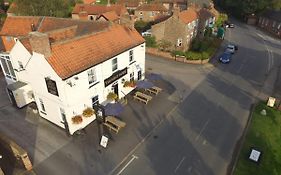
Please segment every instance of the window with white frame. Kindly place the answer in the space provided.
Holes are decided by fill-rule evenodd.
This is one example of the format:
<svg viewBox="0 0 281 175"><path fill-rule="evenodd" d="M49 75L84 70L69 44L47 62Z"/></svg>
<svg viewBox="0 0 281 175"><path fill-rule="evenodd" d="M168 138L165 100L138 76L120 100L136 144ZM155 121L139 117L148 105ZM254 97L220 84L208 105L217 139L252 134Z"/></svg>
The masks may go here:
<svg viewBox="0 0 281 175"><path fill-rule="evenodd" d="M133 72L131 73L130 74L130 81L134 81L134 72Z"/></svg>
<svg viewBox="0 0 281 175"><path fill-rule="evenodd" d="M118 68L117 62L117 58L114 58L112 61L112 71L116 71Z"/></svg>
<svg viewBox="0 0 281 175"><path fill-rule="evenodd" d="M18 61L18 63L20 70L23 70L24 68L23 63L20 61Z"/></svg>
<svg viewBox="0 0 281 175"><path fill-rule="evenodd" d="M39 100L41 112L45 112L44 113L46 112L44 103L42 99L40 97Z"/></svg>
<svg viewBox="0 0 281 175"><path fill-rule="evenodd" d="M87 71L88 75L88 80L89 84L92 84L98 81L97 80L96 72L95 68L91 68L91 69Z"/></svg>
<svg viewBox="0 0 281 175"><path fill-rule="evenodd" d="M1 63L4 73L6 77L11 79L16 80L16 76L11 62L10 57L6 55L7 56L2 55L0 58L1 59Z"/></svg>
<svg viewBox="0 0 281 175"><path fill-rule="evenodd" d="M133 55L133 50L130 50L129 53L129 62L132 62L134 60Z"/></svg>
<svg viewBox="0 0 281 175"><path fill-rule="evenodd" d="M180 47L182 46L182 39L180 37L177 41L177 46Z"/></svg>
<svg viewBox="0 0 281 175"><path fill-rule="evenodd" d="M66 119L66 117L65 110L62 108L60 108L60 113L61 119L60 119L62 123L64 123Z"/></svg>

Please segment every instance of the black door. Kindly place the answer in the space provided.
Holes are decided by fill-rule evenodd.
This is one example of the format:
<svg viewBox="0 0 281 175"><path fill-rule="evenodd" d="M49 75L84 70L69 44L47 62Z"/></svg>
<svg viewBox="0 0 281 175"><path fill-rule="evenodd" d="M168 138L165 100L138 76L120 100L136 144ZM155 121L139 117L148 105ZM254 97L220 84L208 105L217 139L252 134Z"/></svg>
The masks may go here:
<svg viewBox="0 0 281 175"><path fill-rule="evenodd" d="M9 97L11 101L14 106L17 106L15 98L13 92L11 90L7 89Z"/></svg>
<svg viewBox="0 0 281 175"><path fill-rule="evenodd" d="M140 80L142 76L142 75L141 71L138 71L138 75L136 76L138 76L138 80Z"/></svg>
<svg viewBox="0 0 281 175"><path fill-rule="evenodd" d="M112 87L115 94L117 94L118 97L118 83L117 83L112 86Z"/></svg>

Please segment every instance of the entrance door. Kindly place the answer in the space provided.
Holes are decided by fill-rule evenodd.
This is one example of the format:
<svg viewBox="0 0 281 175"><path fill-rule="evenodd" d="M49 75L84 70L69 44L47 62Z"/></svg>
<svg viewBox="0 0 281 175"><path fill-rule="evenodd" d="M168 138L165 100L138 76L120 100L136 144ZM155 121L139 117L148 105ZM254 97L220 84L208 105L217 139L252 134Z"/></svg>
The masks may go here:
<svg viewBox="0 0 281 175"><path fill-rule="evenodd" d="M13 92L11 90L7 89L10 100L14 106L17 106L15 98Z"/></svg>
<svg viewBox="0 0 281 175"><path fill-rule="evenodd" d="M112 87L114 93L118 95L116 96L120 96L118 94L118 82L117 82L113 84Z"/></svg>
<svg viewBox="0 0 281 175"><path fill-rule="evenodd" d="M141 70L139 70L138 73L138 80L140 80L142 76Z"/></svg>

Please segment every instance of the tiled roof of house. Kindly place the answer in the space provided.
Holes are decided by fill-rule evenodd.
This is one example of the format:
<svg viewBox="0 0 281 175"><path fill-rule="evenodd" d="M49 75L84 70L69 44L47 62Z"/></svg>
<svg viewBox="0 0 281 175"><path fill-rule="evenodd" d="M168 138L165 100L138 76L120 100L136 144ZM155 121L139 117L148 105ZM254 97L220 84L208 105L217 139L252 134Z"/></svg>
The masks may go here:
<svg viewBox="0 0 281 175"><path fill-rule="evenodd" d="M119 19L118 15L114 12L116 11L109 11L111 12L107 12L102 14L97 18L100 18L102 16L108 20L109 21L114 21Z"/></svg>
<svg viewBox="0 0 281 175"><path fill-rule="evenodd" d="M115 11L118 16L124 15L127 11L125 7L126 6L116 4L108 6L104 5L99 5L81 4L76 4L72 12L72 14L78 14L83 11L85 11L90 15L98 15L111 11Z"/></svg>
<svg viewBox="0 0 281 175"><path fill-rule="evenodd" d="M83 0L83 3L86 4L92 4L96 2L96 0Z"/></svg>
<svg viewBox="0 0 281 175"><path fill-rule="evenodd" d="M168 11L162 4L143 4L141 5L140 6L136 8L136 10L141 11L165 11L163 12Z"/></svg>
<svg viewBox="0 0 281 175"><path fill-rule="evenodd" d="M51 58L46 59L59 76L63 79L69 78L70 77L85 70L110 58L144 42L144 40L135 29L132 30L120 25L114 25L107 31L79 38L71 41L72 42L59 43L51 45L52 54Z"/></svg>
<svg viewBox="0 0 281 175"><path fill-rule="evenodd" d="M54 30L63 29L73 26L77 26L75 36L83 35L89 33L94 32L98 32L108 27L109 24L107 23L88 21L84 21L65 18L45 17L31 17L23 16L25 17L17 16L9 16L11 17L7 17L1 31L0 30L0 35L11 36L27 36L32 30L32 24L33 24L36 31L41 32L49 32Z"/></svg>
<svg viewBox="0 0 281 175"><path fill-rule="evenodd" d="M1 30L0 35L13 36L23 36L28 35L28 33L32 31L32 27L31 29L32 24L36 27L38 26L40 21L41 21L42 17L7 17Z"/></svg>
<svg viewBox="0 0 281 175"><path fill-rule="evenodd" d="M156 0L156 2L165 3L173 3L186 4L187 2L187 0Z"/></svg>
<svg viewBox="0 0 281 175"><path fill-rule="evenodd" d="M198 15L194 8L188 8L188 9L183 11L179 13L179 19L183 21L183 22L187 24L197 19L198 19Z"/></svg>
<svg viewBox="0 0 281 175"><path fill-rule="evenodd" d="M273 20L280 22L281 22L281 11L279 10L280 11L269 10L265 12L260 16L266 17Z"/></svg>

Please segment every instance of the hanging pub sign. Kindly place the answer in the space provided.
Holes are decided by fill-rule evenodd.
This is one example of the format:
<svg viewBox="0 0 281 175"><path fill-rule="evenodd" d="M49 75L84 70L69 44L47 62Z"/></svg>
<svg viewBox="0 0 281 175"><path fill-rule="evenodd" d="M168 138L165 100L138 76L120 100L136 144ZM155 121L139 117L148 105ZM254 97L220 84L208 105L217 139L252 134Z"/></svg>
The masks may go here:
<svg viewBox="0 0 281 175"><path fill-rule="evenodd" d="M51 78L45 78L45 80L48 92L54 95L59 96L56 83L55 81L50 79Z"/></svg>
<svg viewBox="0 0 281 175"><path fill-rule="evenodd" d="M108 78L104 80L105 87L109 85L120 78L127 74L127 67L114 73L109 77Z"/></svg>

